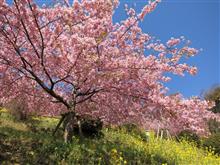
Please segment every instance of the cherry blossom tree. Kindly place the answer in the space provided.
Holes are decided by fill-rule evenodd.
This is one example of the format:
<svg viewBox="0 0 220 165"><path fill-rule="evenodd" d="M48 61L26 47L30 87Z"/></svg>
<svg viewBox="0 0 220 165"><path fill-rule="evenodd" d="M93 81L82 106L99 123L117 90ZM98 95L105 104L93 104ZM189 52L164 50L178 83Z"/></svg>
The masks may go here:
<svg viewBox="0 0 220 165"><path fill-rule="evenodd" d="M118 0L96 0L92 1L86 0L79 1L75 0L72 4L67 1L57 4L52 7L39 6L31 0L14 0L12 5L8 5L4 0L0 0L0 96L1 102L5 103L14 98L25 97L29 111L44 115L62 115L57 129L70 112L80 115L87 114L101 118L105 124L121 124L129 122L133 122L149 129L165 128L174 134L184 129L190 129L204 135L207 129L205 118L216 117L207 110L210 104L197 98L185 99L179 94L169 96L163 82L169 81L170 77L165 76L165 73L172 73L182 76L186 72L194 75L197 71L196 67L180 63L180 59L198 54L198 50L189 46L189 42L184 37L172 38L164 44L143 32L138 23L143 21L144 17L154 10L158 4L160 0L150 1L139 14L134 9L125 7L128 17L119 23L113 23L112 18L115 9L119 4Z"/></svg>

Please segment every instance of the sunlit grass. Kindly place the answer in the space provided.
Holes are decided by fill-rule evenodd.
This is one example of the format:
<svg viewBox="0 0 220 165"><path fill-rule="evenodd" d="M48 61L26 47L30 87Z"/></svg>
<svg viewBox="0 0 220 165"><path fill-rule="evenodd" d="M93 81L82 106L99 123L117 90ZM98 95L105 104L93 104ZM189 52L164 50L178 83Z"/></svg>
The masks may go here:
<svg viewBox="0 0 220 165"><path fill-rule="evenodd" d="M171 165L220 165L220 157L216 156L212 151L205 150L185 141L177 142L173 140L157 139L151 131L147 139L143 140L143 138L138 135L121 128L104 128L103 131L104 137L97 139L81 139L74 137L72 143L64 144L60 133L55 137L52 136L52 130L58 122L58 118L38 117L34 117L28 121L24 122L14 120L13 117L8 114L6 110L1 110L0 121L0 164L78 164L113 164L111 165L120 164L118 165L127 164L151 164L160 165L164 164ZM29 126L32 124L35 129L34 130Z"/></svg>

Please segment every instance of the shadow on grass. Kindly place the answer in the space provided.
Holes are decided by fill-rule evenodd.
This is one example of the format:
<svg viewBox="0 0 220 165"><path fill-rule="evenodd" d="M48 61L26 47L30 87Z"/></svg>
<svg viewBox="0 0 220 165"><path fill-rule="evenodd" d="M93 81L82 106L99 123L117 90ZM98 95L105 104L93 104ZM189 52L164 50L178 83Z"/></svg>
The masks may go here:
<svg viewBox="0 0 220 165"><path fill-rule="evenodd" d="M24 152L22 147L24 146L28 146L26 141L24 141L23 142L22 137L24 137L26 133L25 131L18 130L8 127L0 127L0 162L11 163L16 163L21 162L22 157L24 157Z"/></svg>
<svg viewBox="0 0 220 165"><path fill-rule="evenodd" d="M29 163L33 164L33 162L32 161L37 159L37 155L39 154L41 149L43 145L48 144L52 141L57 141L58 139L53 137L51 132L38 131L36 132L28 131L16 130L15 128L7 127L0 127L0 164L13 164L18 163L25 164Z"/></svg>

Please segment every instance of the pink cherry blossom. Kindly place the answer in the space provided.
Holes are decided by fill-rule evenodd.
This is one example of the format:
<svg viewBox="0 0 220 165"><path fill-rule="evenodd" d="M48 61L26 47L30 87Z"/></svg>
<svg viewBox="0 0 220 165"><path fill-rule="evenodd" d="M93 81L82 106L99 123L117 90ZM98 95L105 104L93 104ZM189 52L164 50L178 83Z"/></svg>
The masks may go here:
<svg viewBox="0 0 220 165"><path fill-rule="evenodd" d="M134 9L129 9L130 15L119 23L114 24L112 18L119 1L115 0L87 0L79 1L75 0L72 4L66 1L66 5L56 5L52 8L42 8L30 0L15 0L11 6L0 0L0 102L6 103L13 99L22 99L27 107L28 111L41 115L57 116L73 110L79 114L89 114L102 119L105 124L113 124L118 125L129 122L133 122L147 129L155 129L161 128L168 129L173 135L184 129L192 130L202 135L208 134L207 123L208 118L216 118L220 120L218 116L207 110L211 103L195 98L186 99L179 94L171 95L166 94L168 90L164 83L171 80L164 75L168 73L183 75L189 73L194 75L198 69L180 62L183 56L192 56L199 53L197 49L189 47L190 43L184 43L184 39L172 39L167 42L167 46L160 41L155 41L153 37L143 32L139 25L139 21L143 19L148 13L153 11L160 0L151 1L137 17Z"/></svg>
<svg viewBox="0 0 220 165"><path fill-rule="evenodd" d="M151 2L153 1L149 1L149 4L145 6L144 7L142 10L142 12L138 15L139 19L143 20L146 15L154 10L159 2L161 1L159 0L154 0L156 1Z"/></svg>
<svg viewBox="0 0 220 165"><path fill-rule="evenodd" d="M166 43L168 47L171 47L176 45L180 43L181 41L181 40L177 38L178 39L172 38L168 41L166 42L168 43Z"/></svg>

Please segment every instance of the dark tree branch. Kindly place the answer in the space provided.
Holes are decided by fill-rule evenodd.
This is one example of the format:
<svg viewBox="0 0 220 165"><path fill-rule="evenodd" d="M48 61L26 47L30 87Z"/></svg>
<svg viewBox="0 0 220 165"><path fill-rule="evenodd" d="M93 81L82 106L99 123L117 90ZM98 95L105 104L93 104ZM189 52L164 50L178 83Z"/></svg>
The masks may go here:
<svg viewBox="0 0 220 165"><path fill-rule="evenodd" d="M21 16L20 21L21 22L23 29L24 27L24 30L25 34L33 49L38 58L40 58L40 56L35 46L32 41L28 31L24 22ZM21 15L19 7L16 0L14 0L16 8L18 11L19 15Z"/></svg>
<svg viewBox="0 0 220 165"><path fill-rule="evenodd" d="M76 104L80 104L80 103L84 102L89 99L97 93L103 90L104 89L100 89L98 90L94 89L93 91L87 93L87 94L81 96L87 96L82 99L78 101L76 101Z"/></svg>
<svg viewBox="0 0 220 165"><path fill-rule="evenodd" d="M119 38L120 40L133 26L141 19L137 18L136 19L133 24L130 25Z"/></svg>
<svg viewBox="0 0 220 165"><path fill-rule="evenodd" d="M59 128L64 120L66 116L67 115L62 115L60 120L59 121L59 122L56 127L55 130L54 130L52 135L55 136L56 133Z"/></svg>

